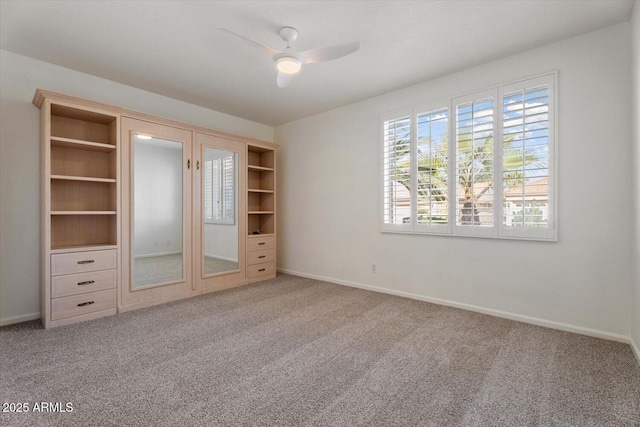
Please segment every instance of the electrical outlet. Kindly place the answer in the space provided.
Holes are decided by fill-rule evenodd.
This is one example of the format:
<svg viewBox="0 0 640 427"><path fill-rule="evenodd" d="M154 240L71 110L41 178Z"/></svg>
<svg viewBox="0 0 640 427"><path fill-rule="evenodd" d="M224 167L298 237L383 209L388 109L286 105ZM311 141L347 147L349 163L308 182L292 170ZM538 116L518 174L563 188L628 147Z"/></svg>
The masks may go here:
<svg viewBox="0 0 640 427"><path fill-rule="evenodd" d="M376 264L371 264L371 271L372 273L376 273L377 272L377 268Z"/></svg>

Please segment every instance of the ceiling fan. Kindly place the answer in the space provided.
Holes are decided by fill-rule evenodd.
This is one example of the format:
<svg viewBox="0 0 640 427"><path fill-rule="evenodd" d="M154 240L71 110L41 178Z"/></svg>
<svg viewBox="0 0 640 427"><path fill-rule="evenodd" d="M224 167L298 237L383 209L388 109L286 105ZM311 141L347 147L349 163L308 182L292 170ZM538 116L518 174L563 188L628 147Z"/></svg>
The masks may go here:
<svg viewBox="0 0 640 427"><path fill-rule="evenodd" d="M282 27L279 32L280 36L287 45L284 51L279 51L271 49L259 43L233 31L223 28L218 28L219 30L232 35L248 45L260 49L269 55L274 61L278 70L277 85L280 89L288 86L294 75L298 73L304 64L309 64L330 61L348 55L357 51L360 46L360 42L353 42L299 52L294 52L291 45L297 40L299 33L295 28L289 27Z"/></svg>

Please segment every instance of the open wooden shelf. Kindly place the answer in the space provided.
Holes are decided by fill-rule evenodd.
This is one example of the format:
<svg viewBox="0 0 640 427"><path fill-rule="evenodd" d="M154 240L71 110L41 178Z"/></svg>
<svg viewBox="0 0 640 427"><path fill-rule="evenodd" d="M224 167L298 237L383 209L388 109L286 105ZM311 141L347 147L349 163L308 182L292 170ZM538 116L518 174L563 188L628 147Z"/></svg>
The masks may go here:
<svg viewBox="0 0 640 427"><path fill-rule="evenodd" d="M248 233L249 237L254 236L262 236L274 234L275 230L275 216L273 212L269 213L266 212L262 213L255 213L249 212L248 219ZM261 234L253 234L254 231L259 231Z"/></svg>
<svg viewBox="0 0 640 427"><path fill-rule="evenodd" d="M72 148L76 148L88 150L109 152L115 150L116 146L112 144L108 144L90 141L81 140L70 138L51 136L51 145L55 147Z"/></svg>
<svg viewBox="0 0 640 427"><path fill-rule="evenodd" d="M110 180L102 182L115 182L117 175L118 152L115 146L104 144L97 144L101 147L109 147L109 149L96 149L92 142L90 145L85 144L69 143L60 143L52 144L50 150L51 172L52 178L62 179L62 177L77 177L92 178Z"/></svg>
<svg viewBox="0 0 640 427"><path fill-rule="evenodd" d="M273 171L275 170L271 167L265 167L253 165L248 165L248 170L251 171Z"/></svg>
<svg viewBox="0 0 640 427"><path fill-rule="evenodd" d="M92 182L111 183L115 183L117 179L105 178L86 177L80 176L57 175L51 175L51 180L60 180L81 181Z"/></svg>
<svg viewBox="0 0 640 427"><path fill-rule="evenodd" d="M247 187L248 185L247 196L248 226L247 231L249 237L262 237L275 234L275 153L274 149L256 145L249 145L248 148ZM253 234L254 231L259 231L261 234Z"/></svg>
<svg viewBox="0 0 640 427"><path fill-rule="evenodd" d="M51 107L50 126L51 124L50 137L51 141L57 141L57 143L66 144L83 145L91 149L108 149L112 150L116 148L118 121L117 115L106 114L88 109L71 107L67 105L52 103Z"/></svg>
<svg viewBox="0 0 640 427"><path fill-rule="evenodd" d="M275 175L274 177L275 171L253 171L249 170L248 173L248 188L252 191L259 191L261 190L274 191Z"/></svg>
<svg viewBox="0 0 640 427"><path fill-rule="evenodd" d="M275 163L275 154L274 150L256 146L250 146L248 153L248 170L258 170L273 171Z"/></svg>
<svg viewBox="0 0 640 427"><path fill-rule="evenodd" d="M117 249L117 245L107 242L102 243L86 244L73 245L63 246L51 246L51 253L62 253L82 251L89 250L98 250Z"/></svg>
<svg viewBox="0 0 640 427"><path fill-rule="evenodd" d="M51 211L113 211L117 210L117 186L110 181L106 182L102 181L84 180L65 180L53 179L51 182Z"/></svg>
<svg viewBox="0 0 640 427"><path fill-rule="evenodd" d="M53 211L52 210L51 215L116 215L117 211Z"/></svg>
<svg viewBox="0 0 640 427"><path fill-rule="evenodd" d="M84 212L79 213L67 212L64 214L51 216L51 248L65 248L73 246L92 246L117 245L117 228L116 215L111 213L105 214L94 212L87 214Z"/></svg>
<svg viewBox="0 0 640 427"><path fill-rule="evenodd" d="M43 148L48 151L47 168L44 177L44 184L48 191L47 209L44 213L49 218L47 222L50 239L49 251L64 252L81 251L96 248L117 248L118 240L118 163L119 115L80 106L72 106L65 103L51 102L48 119L50 123L49 132L43 139Z"/></svg>

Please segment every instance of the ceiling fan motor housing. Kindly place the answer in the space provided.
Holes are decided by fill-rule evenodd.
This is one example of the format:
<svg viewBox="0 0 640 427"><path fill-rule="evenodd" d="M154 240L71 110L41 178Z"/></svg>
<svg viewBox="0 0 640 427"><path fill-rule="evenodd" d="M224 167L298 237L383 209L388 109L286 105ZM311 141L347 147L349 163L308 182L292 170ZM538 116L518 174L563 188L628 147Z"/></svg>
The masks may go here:
<svg viewBox="0 0 640 427"><path fill-rule="evenodd" d="M282 39L287 43L287 47L291 47L291 44L295 42L297 40L299 33L295 28L291 27L284 27L282 28L281 28L279 33Z"/></svg>

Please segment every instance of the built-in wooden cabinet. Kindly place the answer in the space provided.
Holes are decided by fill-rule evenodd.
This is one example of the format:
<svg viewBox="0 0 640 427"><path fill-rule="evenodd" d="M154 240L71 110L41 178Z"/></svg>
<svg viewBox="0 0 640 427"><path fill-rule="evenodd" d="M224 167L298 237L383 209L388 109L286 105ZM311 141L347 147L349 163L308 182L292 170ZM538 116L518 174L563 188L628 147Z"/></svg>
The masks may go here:
<svg viewBox="0 0 640 427"><path fill-rule="evenodd" d="M93 107L83 103L48 98L38 91L33 101L41 110L41 247L41 274L43 282L41 292L41 316L45 327L56 326L116 313L117 259L119 244L119 131L120 117L118 113ZM104 262L104 254L108 254L109 262Z"/></svg>
<svg viewBox="0 0 640 427"><path fill-rule="evenodd" d="M246 172L247 162L246 143L226 137L198 132L195 136L194 206L195 269L194 278L196 290L204 292L223 289L247 283L246 260L246 235L247 221Z"/></svg>
<svg viewBox="0 0 640 427"><path fill-rule="evenodd" d="M122 202L124 214L123 219L122 272L119 305L119 310L130 310L160 303L191 292L193 287L192 268L192 202L193 161L192 154L193 137L192 131L128 117L122 117Z"/></svg>
<svg viewBox="0 0 640 427"><path fill-rule="evenodd" d="M38 89L33 103L41 109L41 233L41 318L45 328L59 326L275 277L276 267L276 183L275 144L241 137ZM135 160L155 155L176 158L180 168L172 178L180 192L179 200L158 205L160 197L172 192L166 184L159 184L157 197L145 197L143 203L136 205L136 190L140 198L150 186L139 186L147 178L135 175L142 167L155 172L157 176L146 181L170 183L167 170L137 164ZM164 236L157 232L145 250L136 249L135 233L149 224L144 218L136 224L135 209L152 212L179 205L179 234ZM205 192L229 177L221 175L214 179L211 174L233 165L233 190L236 197L230 203L227 199L231 187L220 187L218 202ZM150 256L168 256L157 264L165 268L179 261L178 274L159 279L149 261ZM237 241L231 253L215 245L233 228ZM234 206L234 215L228 209L217 220L211 213L219 202ZM149 137L155 142L156 154L150 152ZM180 153L172 156L162 154L163 149Z"/></svg>
<svg viewBox="0 0 640 427"><path fill-rule="evenodd" d="M275 261L276 241L275 237L276 227L276 186L275 175L276 171L275 156L275 144L247 144L248 153L247 178L248 186L247 193L247 213L248 217L247 240L247 261L248 267L247 276L250 281L257 281L275 277L276 272Z"/></svg>

